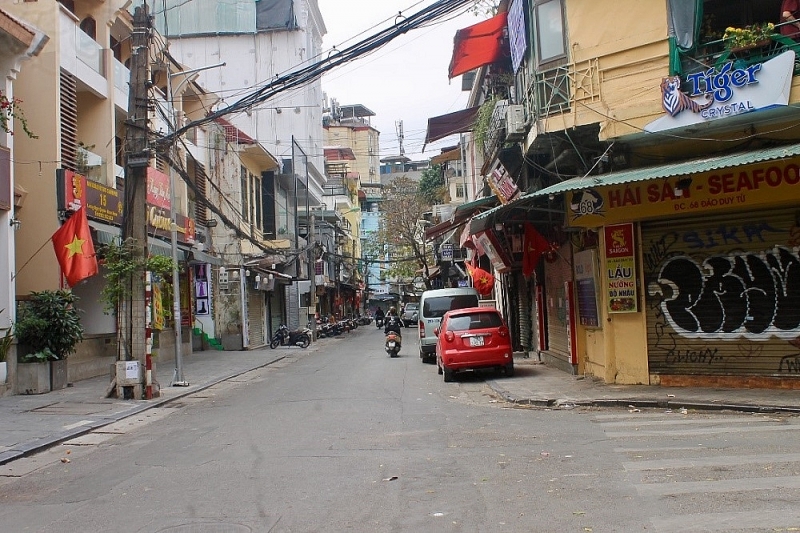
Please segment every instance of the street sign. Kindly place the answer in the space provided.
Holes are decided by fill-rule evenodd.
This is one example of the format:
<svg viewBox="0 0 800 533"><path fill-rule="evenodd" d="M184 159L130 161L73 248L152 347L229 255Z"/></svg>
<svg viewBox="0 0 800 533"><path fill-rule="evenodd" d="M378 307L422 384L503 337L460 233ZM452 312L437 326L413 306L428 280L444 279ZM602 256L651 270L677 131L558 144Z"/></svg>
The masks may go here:
<svg viewBox="0 0 800 533"><path fill-rule="evenodd" d="M453 261L453 244L449 243L446 243L441 246L440 253L442 261Z"/></svg>

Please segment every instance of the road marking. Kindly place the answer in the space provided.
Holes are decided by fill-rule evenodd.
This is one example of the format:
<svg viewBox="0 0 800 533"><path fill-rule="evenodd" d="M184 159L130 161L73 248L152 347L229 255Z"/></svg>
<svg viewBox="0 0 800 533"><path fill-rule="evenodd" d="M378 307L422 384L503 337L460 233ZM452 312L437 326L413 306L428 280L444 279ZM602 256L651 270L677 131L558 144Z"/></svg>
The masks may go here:
<svg viewBox="0 0 800 533"><path fill-rule="evenodd" d="M626 471L640 471L703 467L726 466L738 466L746 464L776 463L784 465L794 462L800 462L800 453L787 453L783 454L734 455L717 457L677 459L651 460L627 462L622 463Z"/></svg>
<svg viewBox="0 0 800 533"><path fill-rule="evenodd" d="M95 421L89 420L83 420L72 424L63 426L63 428L69 430L88 425L93 423Z"/></svg>

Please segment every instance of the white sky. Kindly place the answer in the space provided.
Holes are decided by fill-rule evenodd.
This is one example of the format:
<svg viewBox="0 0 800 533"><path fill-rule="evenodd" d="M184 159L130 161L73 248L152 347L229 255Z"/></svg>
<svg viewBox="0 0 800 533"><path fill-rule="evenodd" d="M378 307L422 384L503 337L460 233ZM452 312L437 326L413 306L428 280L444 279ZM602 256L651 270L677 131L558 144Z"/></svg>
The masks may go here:
<svg viewBox="0 0 800 533"><path fill-rule="evenodd" d="M458 144L458 135L431 144L421 153L426 131L428 118L464 109L467 104L468 92L461 92L461 78L457 77L450 81L447 76L456 31L484 20L463 7L453 15L439 20L434 26L414 30L394 40L376 52L330 72L323 77L322 86L329 99L336 98L341 105L362 104L376 114L371 120L373 125L380 133L380 154L382 158L400 153L395 123L403 121L405 155L413 160L426 159L440 153L441 148ZM399 11L411 15L432 4L435 0L317 0L328 32L323 38L323 49L327 51L334 46L342 50L391 25Z"/></svg>

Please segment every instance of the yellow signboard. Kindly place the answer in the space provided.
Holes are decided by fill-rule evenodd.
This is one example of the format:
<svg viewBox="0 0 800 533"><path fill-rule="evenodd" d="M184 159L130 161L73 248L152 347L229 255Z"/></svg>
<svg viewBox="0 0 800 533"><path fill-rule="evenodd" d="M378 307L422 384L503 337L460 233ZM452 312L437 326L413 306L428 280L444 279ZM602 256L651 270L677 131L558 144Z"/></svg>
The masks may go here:
<svg viewBox="0 0 800 533"><path fill-rule="evenodd" d="M800 167L797 160L784 160L755 165L738 167L696 174L634 182L618 185L592 187L567 193L567 207L570 226L597 227L620 222L729 209L745 209L796 201L800 200Z"/></svg>

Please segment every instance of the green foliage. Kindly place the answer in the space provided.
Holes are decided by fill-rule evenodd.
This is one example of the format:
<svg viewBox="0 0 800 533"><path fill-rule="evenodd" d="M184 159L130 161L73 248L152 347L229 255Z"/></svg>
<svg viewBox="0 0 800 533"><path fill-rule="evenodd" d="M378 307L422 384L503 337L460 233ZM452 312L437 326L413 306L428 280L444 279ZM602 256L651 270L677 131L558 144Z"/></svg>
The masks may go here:
<svg viewBox="0 0 800 533"><path fill-rule="evenodd" d="M19 362L24 363L37 363L46 362L52 360L58 360L58 357L55 356L50 349L44 348L43 350L33 353L26 354L19 358Z"/></svg>
<svg viewBox="0 0 800 533"><path fill-rule="evenodd" d="M100 247L98 253L103 259L102 263L106 271L105 284L101 292L101 300L107 313L115 313L119 305L131 292L131 281L134 275L144 275L145 270L161 276L165 276L173 272L175 265L174 261L170 258L158 255L143 257L142 252L136 245L135 239L129 239L120 243L113 242Z"/></svg>
<svg viewBox="0 0 800 533"><path fill-rule="evenodd" d="M496 105L498 99L496 96L488 99L482 104L477 113L473 133L476 142L484 151L485 147L484 146L491 123L492 114Z"/></svg>
<svg viewBox="0 0 800 533"><path fill-rule="evenodd" d="M51 359L66 359L70 354L74 353L76 344L83 340L83 330L75 303L79 300L70 290L46 291L32 292L29 300L20 304L18 319L15 328L15 332L20 344L27 346L35 354L47 350Z"/></svg>
<svg viewBox="0 0 800 533"><path fill-rule="evenodd" d="M5 361L10 350L13 340L14 336L11 326L6 331L5 335L0 339L0 362ZM1 309L0 314L5 310L6 309Z"/></svg>
<svg viewBox="0 0 800 533"><path fill-rule="evenodd" d="M419 194L424 199L427 204L432 205L442 202L447 192L446 185L442 172L442 165L437 165L423 170L419 185Z"/></svg>

